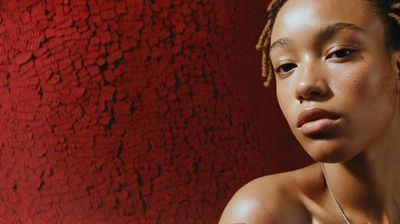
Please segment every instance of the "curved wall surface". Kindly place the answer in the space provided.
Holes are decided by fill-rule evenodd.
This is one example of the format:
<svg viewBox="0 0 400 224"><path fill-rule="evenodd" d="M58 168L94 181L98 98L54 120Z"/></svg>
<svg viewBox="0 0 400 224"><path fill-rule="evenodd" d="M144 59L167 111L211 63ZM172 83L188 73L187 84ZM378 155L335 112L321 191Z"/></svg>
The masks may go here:
<svg viewBox="0 0 400 224"><path fill-rule="evenodd" d="M265 21L266 1L156 0L82 1L65 0L43 1L13 0L0 3L0 200L0 223L216 223L226 203L236 190L251 179L276 172L295 168L310 162L291 135L277 105L273 87L264 89L260 75L260 55L254 47Z"/></svg>

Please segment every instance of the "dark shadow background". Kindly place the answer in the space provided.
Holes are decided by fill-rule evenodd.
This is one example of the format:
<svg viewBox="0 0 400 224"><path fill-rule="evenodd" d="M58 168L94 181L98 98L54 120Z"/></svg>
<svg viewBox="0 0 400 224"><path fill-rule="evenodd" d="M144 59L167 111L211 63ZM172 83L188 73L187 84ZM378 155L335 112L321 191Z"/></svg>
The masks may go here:
<svg viewBox="0 0 400 224"><path fill-rule="evenodd" d="M265 22L267 1L197 0L157 0L81 1L65 0L43 1L13 0L0 3L0 223L216 223L230 197L245 183L257 177L300 167L310 162L293 138L277 105L274 87L264 88L260 74L261 54L254 49Z"/></svg>

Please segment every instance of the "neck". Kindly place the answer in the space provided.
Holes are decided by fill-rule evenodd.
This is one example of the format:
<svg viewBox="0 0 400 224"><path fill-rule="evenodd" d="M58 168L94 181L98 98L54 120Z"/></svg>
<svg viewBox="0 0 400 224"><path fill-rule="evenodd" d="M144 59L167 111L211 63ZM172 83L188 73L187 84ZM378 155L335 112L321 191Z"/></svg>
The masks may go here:
<svg viewBox="0 0 400 224"><path fill-rule="evenodd" d="M392 223L400 221L400 214L397 213L400 209L400 180L399 176L400 170L400 139L398 134L400 129L400 122L396 118L385 132L378 142L374 143L360 154L348 161L341 163L329 164L325 164L326 173L326 177L329 181L329 187L341 206L349 217L356 220L361 219L364 221L371 221L381 223Z"/></svg>

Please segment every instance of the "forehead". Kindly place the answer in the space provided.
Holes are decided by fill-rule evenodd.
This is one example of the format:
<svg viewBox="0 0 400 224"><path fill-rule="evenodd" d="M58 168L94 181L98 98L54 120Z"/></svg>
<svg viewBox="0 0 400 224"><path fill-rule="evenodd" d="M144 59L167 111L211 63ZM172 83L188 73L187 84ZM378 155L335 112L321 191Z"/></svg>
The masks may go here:
<svg viewBox="0 0 400 224"><path fill-rule="evenodd" d="M379 28L374 26L382 25L380 19L375 11L376 11L370 2L366 0L288 0L278 12L272 31L271 42L283 37L291 37L295 33L298 35L304 33L305 29L308 31L336 23L346 23L353 24L365 30Z"/></svg>

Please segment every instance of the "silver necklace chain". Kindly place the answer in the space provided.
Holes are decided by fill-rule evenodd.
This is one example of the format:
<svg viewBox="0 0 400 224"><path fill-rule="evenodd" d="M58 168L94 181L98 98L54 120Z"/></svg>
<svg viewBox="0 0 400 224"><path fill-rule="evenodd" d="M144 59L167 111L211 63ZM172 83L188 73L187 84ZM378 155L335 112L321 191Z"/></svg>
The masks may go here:
<svg viewBox="0 0 400 224"><path fill-rule="evenodd" d="M321 163L321 165L323 173L327 187L329 193L334 202L340 213L345 221L346 224L351 224L351 222L347 216L332 192L329 187L329 186L325 169L323 163Z"/></svg>

